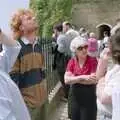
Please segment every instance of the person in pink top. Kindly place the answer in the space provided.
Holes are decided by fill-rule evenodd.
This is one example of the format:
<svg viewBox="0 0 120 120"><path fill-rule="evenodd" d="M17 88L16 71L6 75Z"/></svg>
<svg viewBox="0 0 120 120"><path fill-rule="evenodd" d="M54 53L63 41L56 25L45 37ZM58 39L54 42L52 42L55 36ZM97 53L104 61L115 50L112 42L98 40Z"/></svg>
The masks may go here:
<svg viewBox="0 0 120 120"><path fill-rule="evenodd" d="M97 57L98 55L98 43L96 38L95 33L91 32L90 34L90 38L88 40L88 54L92 57Z"/></svg>

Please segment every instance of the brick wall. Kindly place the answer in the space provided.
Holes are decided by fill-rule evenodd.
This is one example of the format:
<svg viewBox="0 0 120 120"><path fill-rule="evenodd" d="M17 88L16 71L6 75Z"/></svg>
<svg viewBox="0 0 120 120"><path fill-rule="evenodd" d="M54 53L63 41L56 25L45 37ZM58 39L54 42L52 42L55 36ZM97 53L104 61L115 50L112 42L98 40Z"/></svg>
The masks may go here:
<svg viewBox="0 0 120 120"><path fill-rule="evenodd" d="M95 31L97 29L95 29L97 25L103 23L107 23L111 25L114 25L115 24L115 20L120 17L120 0L73 0L73 5L72 16L72 20L73 24L74 24L79 27L82 26L86 27L91 30Z"/></svg>

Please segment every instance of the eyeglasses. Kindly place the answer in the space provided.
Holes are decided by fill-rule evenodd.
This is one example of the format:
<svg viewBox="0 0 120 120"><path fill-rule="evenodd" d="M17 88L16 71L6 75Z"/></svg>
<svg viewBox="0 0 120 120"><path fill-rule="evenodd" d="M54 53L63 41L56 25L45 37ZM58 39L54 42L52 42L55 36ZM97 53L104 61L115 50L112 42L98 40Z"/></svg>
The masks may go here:
<svg viewBox="0 0 120 120"><path fill-rule="evenodd" d="M77 48L77 50L82 51L83 49L87 49L88 47L88 45L84 45L86 46L81 46Z"/></svg>

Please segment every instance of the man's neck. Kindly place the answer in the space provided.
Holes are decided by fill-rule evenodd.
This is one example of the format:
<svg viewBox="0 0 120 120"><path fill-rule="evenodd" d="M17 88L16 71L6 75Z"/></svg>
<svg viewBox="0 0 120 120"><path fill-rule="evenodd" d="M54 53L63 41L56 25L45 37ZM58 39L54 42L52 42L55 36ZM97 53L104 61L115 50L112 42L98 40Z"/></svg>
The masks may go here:
<svg viewBox="0 0 120 120"><path fill-rule="evenodd" d="M34 33L30 33L28 34L24 34L24 36L28 41L29 39L30 44L34 44L36 36L36 34Z"/></svg>

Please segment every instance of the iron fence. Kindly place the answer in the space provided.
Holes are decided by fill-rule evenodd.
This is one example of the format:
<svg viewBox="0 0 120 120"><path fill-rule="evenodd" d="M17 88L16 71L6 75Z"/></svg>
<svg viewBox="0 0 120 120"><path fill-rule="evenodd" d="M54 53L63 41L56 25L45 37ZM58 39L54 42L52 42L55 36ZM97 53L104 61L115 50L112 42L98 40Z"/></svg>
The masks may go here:
<svg viewBox="0 0 120 120"><path fill-rule="evenodd" d="M47 83L48 94L51 92L57 83L59 79L58 74L57 76L57 71L55 70L53 70L54 54L52 52L52 39L42 38L41 37L40 42L42 47L42 51L44 56L45 62L45 72Z"/></svg>

